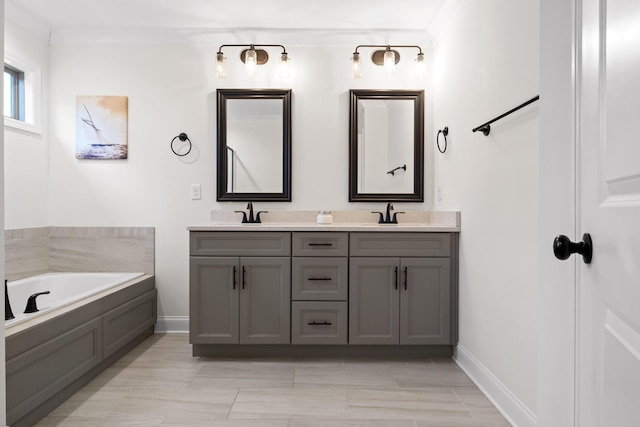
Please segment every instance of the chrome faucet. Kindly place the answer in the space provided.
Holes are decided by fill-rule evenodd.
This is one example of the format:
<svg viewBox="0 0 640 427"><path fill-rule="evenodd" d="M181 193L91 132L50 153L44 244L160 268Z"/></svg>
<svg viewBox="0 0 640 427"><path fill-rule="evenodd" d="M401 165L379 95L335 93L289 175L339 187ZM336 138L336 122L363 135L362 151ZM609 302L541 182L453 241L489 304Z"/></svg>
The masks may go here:
<svg viewBox="0 0 640 427"><path fill-rule="evenodd" d="M395 212L391 216L391 212L394 208L394 207L392 203L388 203L386 209L386 214L384 217L382 212L372 211L372 213L376 213L379 214L379 219L378 223L381 224L398 224L397 218L397 214L402 214L406 212Z"/></svg>
<svg viewBox="0 0 640 427"><path fill-rule="evenodd" d="M258 211L254 219L254 215L253 206L252 202L249 202L247 206L248 211L249 209L249 215L247 219L247 213L243 211L233 211L237 213L242 213L243 215L242 223L261 223L260 214L263 213L268 213L268 211Z"/></svg>
<svg viewBox="0 0 640 427"><path fill-rule="evenodd" d="M12 311L9 299L8 292L7 280L5 280L5 320L9 320L14 319L14 315Z"/></svg>

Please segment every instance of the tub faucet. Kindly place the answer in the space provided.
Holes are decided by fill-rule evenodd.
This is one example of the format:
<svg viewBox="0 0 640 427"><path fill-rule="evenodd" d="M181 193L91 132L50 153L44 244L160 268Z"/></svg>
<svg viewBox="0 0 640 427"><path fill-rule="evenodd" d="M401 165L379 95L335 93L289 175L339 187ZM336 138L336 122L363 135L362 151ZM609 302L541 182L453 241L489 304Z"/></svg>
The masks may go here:
<svg viewBox="0 0 640 427"><path fill-rule="evenodd" d="M243 211L234 211L238 213L242 213L243 215L242 223L261 223L260 214L263 213L268 213L268 211L258 211L254 219L254 215L253 206L252 202L249 202L247 206L248 211L249 209L249 215L247 219L247 213Z"/></svg>
<svg viewBox="0 0 640 427"><path fill-rule="evenodd" d="M9 299L8 292L7 280L5 280L5 320L9 320L14 319L14 315L12 311Z"/></svg>
<svg viewBox="0 0 640 427"><path fill-rule="evenodd" d="M388 203L386 209L386 214L384 217L382 212L371 211L373 212L371 213L375 213L379 214L379 219L378 223L381 224L396 224L398 223L397 218L397 214L402 214L406 212L395 212L391 216L391 212L394 208L393 204L392 203Z"/></svg>
<svg viewBox="0 0 640 427"><path fill-rule="evenodd" d="M40 310L37 308L36 299L39 295L46 294L50 294L50 291L45 291L43 292L35 293L28 298L27 304L24 312L25 314L37 312Z"/></svg>

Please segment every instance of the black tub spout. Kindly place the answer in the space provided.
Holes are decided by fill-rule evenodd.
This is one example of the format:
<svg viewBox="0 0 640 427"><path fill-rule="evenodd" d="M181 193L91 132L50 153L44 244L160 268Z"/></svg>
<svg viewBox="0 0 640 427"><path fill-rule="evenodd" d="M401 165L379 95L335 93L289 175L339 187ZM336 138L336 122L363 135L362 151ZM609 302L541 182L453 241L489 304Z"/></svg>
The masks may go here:
<svg viewBox="0 0 640 427"><path fill-rule="evenodd" d="M8 292L7 280L5 280L5 320L9 320L14 319L14 315L12 311L9 299Z"/></svg>
<svg viewBox="0 0 640 427"><path fill-rule="evenodd" d="M30 313L37 312L40 310L37 308L36 299L39 295L46 294L50 294L50 291L43 291L45 292L41 292L31 295L28 299L27 304L24 313L26 314Z"/></svg>

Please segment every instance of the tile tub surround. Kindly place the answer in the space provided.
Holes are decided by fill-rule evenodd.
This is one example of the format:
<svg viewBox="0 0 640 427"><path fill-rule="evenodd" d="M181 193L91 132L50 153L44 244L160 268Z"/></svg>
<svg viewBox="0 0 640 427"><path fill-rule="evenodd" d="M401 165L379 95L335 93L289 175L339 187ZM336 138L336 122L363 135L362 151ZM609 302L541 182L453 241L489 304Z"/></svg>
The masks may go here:
<svg viewBox="0 0 640 427"><path fill-rule="evenodd" d="M37 228L33 228L9 230L5 230L5 279L12 281L49 272L50 227L41 227Z"/></svg>
<svg viewBox="0 0 640 427"><path fill-rule="evenodd" d="M226 358L191 358L187 334L155 334L143 342L43 419L35 426L86 426L143 425L147 426L320 427L415 427L440 426L509 427L509 423L451 359L326 358L322 357L292 358L273 357L230 359Z"/></svg>
<svg viewBox="0 0 640 427"><path fill-rule="evenodd" d="M155 271L155 229L151 227L59 227L46 227L11 230L5 230L5 277L10 281L48 272L115 272L138 271L153 275Z"/></svg>
<svg viewBox="0 0 640 427"><path fill-rule="evenodd" d="M210 218L212 222L208 224L192 225L186 228L191 231L212 231L219 230L238 231L247 230L253 227L265 231L419 231L461 232L461 213L456 211L427 211L407 210L403 208L397 208L394 212L406 212L397 216L399 224L378 224L378 214L372 214L370 210L332 211L333 224L316 224L316 217L319 211L279 211L271 210L261 215L262 224L241 224L242 215L231 210L212 210ZM374 209L384 213L386 207L381 205L379 209ZM255 214L260 210L254 206Z"/></svg>

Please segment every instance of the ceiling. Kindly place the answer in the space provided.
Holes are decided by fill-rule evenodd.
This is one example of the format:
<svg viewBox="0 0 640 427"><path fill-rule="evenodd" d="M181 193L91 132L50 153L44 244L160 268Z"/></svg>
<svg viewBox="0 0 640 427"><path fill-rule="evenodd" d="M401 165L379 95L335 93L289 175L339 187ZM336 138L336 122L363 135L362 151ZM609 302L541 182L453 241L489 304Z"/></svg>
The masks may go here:
<svg viewBox="0 0 640 427"><path fill-rule="evenodd" d="M400 35L420 34L427 40L433 40L441 28L443 22L461 0L233 0L5 0L6 18L51 43L78 42L95 42L96 38L115 41L127 39L132 40L147 37L171 39L175 42L204 40L206 35L243 32L253 32L257 35L270 32L297 34L306 33L318 35L324 33L333 36L374 33L390 39Z"/></svg>

